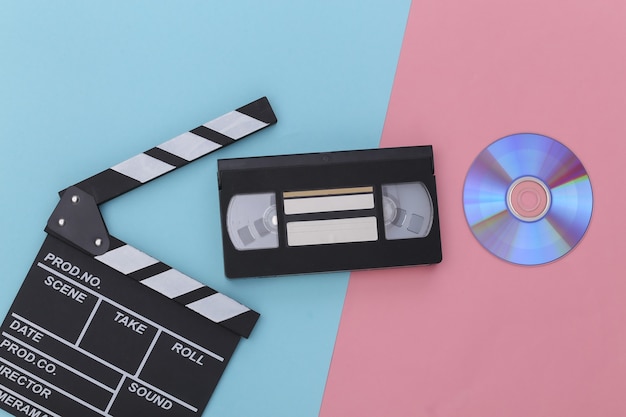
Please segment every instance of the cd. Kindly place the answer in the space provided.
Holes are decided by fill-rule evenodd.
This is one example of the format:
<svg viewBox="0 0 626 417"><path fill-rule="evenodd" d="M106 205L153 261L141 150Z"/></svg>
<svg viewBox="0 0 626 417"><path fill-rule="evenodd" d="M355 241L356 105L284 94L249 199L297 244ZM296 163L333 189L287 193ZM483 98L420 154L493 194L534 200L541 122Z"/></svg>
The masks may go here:
<svg viewBox="0 0 626 417"><path fill-rule="evenodd" d="M463 195L463 202L466 219L476 239L490 252L503 260L522 265L538 265L557 260L572 250L580 241L588 228L592 214L593 198L589 177L580 160L565 146L556 140L537 134L514 134L498 140L483 150L472 163L465 180Z"/></svg>

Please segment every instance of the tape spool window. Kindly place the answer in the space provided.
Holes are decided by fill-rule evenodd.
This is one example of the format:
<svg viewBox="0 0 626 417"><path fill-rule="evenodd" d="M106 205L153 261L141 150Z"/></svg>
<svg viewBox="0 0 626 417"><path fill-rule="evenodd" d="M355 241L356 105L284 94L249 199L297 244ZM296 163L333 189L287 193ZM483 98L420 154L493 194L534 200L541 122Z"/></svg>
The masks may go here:
<svg viewBox="0 0 626 417"><path fill-rule="evenodd" d="M237 194L231 198L227 212L227 228L230 241L237 250L242 251L279 248L280 244L278 232L279 218L276 207L276 193L263 193ZM383 184L381 188L383 197L382 202L385 240L393 240L423 238L429 235L433 222L434 212L432 199L424 183L420 182ZM375 216L356 217L318 220L292 221L287 222L287 246L307 246L325 244L375 241L379 239L377 231L377 220ZM344 189L283 193L285 215L309 214L316 212L329 212L374 209L374 186Z"/></svg>
<svg viewBox="0 0 626 417"><path fill-rule="evenodd" d="M383 203L383 216L385 224L385 239L390 240L422 238L428 236L432 226L434 214L433 203L430 195L425 185L421 182L386 184L382 185Z"/></svg>
<svg viewBox="0 0 626 417"><path fill-rule="evenodd" d="M279 246L278 229L278 218L276 210L276 197L275 193L257 193L253 194L240 194L233 196L229 204L227 215L227 228L230 239L236 249L241 251L276 248Z"/></svg>

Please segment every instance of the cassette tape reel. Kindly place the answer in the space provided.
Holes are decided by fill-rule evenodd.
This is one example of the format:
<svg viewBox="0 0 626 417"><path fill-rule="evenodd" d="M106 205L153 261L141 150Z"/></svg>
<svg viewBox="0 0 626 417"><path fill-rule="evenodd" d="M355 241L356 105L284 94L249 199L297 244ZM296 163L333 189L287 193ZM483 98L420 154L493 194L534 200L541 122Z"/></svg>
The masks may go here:
<svg viewBox="0 0 626 417"><path fill-rule="evenodd" d="M234 159L218 161L220 196L226 275L230 277L258 276L373 268L436 263L441 262L441 249L431 146L413 147Z"/></svg>
<svg viewBox="0 0 626 417"><path fill-rule="evenodd" d="M251 194L237 195L232 198L227 213L227 228L229 235L231 241L237 250L251 250L273 248L277 248L279 243L278 241L277 228L278 224L275 201L275 195L272 193L259 193L257 194Z"/></svg>
<svg viewBox="0 0 626 417"><path fill-rule="evenodd" d="M411 182L413 183L393 184L386 184L382 185L383 202L383 215L385 226L385 236L388 240L401 239L421 238L427 236L431 230L433 219L433 205L432 200L425 185L421 182Z"/></svg>

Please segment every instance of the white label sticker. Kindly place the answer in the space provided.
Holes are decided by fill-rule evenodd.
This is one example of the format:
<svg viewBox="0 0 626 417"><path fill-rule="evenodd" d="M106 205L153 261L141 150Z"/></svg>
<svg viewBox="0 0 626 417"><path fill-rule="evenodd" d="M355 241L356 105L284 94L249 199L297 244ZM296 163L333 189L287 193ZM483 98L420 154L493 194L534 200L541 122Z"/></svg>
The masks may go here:
<svg viewBox="0 0 626 417"><path fill-rule="evenodd" d="M325 212L331 212L349 210L370 209L374 208L374 201L373 194L360 194L336 196L313 197L284 199L284 210L286 215Z"/></svg>
<svg viewBox="0 0 626 417"><path fill-rule="evenodd" d="M289 246L301 246L342 243L374 241L378 240L377 221L375 216L363 217L324 220L296 221L287 223L287 238Z"/></svg>

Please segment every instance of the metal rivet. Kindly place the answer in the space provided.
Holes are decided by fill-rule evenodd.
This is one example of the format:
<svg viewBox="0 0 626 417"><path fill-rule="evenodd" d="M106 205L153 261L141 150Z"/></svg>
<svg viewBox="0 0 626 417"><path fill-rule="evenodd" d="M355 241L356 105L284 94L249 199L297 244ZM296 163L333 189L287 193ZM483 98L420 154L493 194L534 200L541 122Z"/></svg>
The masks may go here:
<svg viewBox="0 0 626 417"><path fill-rule="evenodd" d="M65 219L61 218L58 221L58 225L62 227L62 225L63 227L65 223Z"/></svg>
<svg viewBox="0 0 626 417"><path fill-rule="evenodd" d="M77 195L73 195L71 198L71 202L74 204L78 204L80 200L79 196Z"/></svg>
<svg viewBox="0 0 626 417"><path fill-rule="evenodd" d="M102 239L98 238L97 238L94 243L95 243L95 246L100 247L102 244Z"/></svg>

